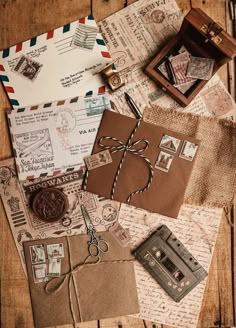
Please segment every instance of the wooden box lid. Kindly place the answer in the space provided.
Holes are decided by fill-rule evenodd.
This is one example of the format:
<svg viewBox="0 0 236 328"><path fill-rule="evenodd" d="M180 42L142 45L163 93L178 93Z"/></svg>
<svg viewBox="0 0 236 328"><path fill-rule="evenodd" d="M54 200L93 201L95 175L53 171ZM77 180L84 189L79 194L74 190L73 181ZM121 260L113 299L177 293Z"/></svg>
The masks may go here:
<svg viewBox="0 0 236 328"><path fill-rule="evenodd" d="M192 8L189 12L185 17L183 23L181 27L180 33L183 35L187 33L188 29L192 27L198 31L207 39L226 56L232 59L236 54L236 40L230 35L225 31L223 29L220 25L215 22L205 13L201 9L197 8Z"/></svg>

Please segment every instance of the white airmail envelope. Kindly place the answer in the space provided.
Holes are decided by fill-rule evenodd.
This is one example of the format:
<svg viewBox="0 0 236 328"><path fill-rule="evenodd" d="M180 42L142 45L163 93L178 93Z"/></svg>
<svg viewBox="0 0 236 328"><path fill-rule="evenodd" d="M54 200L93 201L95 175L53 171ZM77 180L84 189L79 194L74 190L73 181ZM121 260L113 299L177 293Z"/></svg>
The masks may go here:
<svg viewBox="0 0 236 328"><path fill-rule="evenodd" d="M103 112L106 109L111 109L112 104L106 94L83 97L78 97L61 101L23 108L16 109L8 112L8 121L16 164L19 179L24 180L70 172L85 166L83 158L91 153L92 149Z"/></svg>
<svg viewBox="0 0 236 328"><path fill-rule="evenodd" d="M101 69L107 64L111 62L111 58L104 41L102 37L98 32L98 28L92 15L71 23L6 49L0 51L0 78L8 95L11 104L13 108L23 107L63 99L72 98L79 95L88 95L104 92L105 86L99 74L94 75L95 72Z"/></svg>

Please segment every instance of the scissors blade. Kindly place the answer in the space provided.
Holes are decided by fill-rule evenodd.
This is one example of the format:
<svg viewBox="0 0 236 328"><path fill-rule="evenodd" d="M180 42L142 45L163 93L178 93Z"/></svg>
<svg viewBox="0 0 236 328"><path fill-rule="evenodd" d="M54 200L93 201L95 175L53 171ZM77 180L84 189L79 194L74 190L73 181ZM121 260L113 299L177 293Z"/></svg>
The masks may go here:
<svg viewBox="0 0 236 328"><path fill-rule="evenodd" d="M94 226L88 213L87 210L84 205L81 205L81 208L82 214L84 218L87 228L89 231L95 228L94 227Z"/></svg>

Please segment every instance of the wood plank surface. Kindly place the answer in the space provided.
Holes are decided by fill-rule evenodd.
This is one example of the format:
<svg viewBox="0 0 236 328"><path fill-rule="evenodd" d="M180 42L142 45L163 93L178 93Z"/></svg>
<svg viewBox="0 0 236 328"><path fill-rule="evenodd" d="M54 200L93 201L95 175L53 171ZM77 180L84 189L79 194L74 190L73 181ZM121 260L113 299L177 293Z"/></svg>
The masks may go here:
<svg viewBox="0 0 236 328"><path fill-rule="evenodd" d="M4 48L77 19L91 13L98 21L132 3L135 0L16 0L0 0L0 49ZM230 221L234 222L235 216L230 216L231 212L225 214L222 220L220 232L213 258L198 324L198 328L222 327L234 327L236 313L235 306L235 293L234 283L236 279L236 255L234 251L236 238L236 231ZM1 328L33 328L32 314L27 282L20 264L16 249L1 202L0 204L0 231L1 235L0 246L0 272L1 286L0 290L1 302ZM185 15L191 7L200 7L216 21L220 22L230 33L232 26L229 18L226 0L177 0L178 5ZM119 317L121 318L110 319L80 324L76 324L78 328L171 328L165 325L158 325L150 322L128 317ZM9 104L2 86L0 86L0 160L12 156L4 110ZM235 93L235 84L233 70L233 62L220 69L220 75L224 83L231 93ZM59 327L70 328L72 324Z"/></svg>

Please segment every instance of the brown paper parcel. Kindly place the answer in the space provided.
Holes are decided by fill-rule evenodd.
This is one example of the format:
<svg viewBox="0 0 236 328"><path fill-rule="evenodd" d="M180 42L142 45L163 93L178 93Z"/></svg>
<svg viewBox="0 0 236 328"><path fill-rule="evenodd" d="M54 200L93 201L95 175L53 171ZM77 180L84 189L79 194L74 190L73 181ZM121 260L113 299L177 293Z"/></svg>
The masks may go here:
<svg viewBox="0 0 236 328"><path fill-rule="evenodd" d="M98 234L109 243L109 253L100 253L100 262L96 263L98 259L91 257L83 264L88 255L88 247L87 242L89 239L88 235L81 235L24 242L24 251L27 269L35 327L41 327L54 326L114 317L138 313L139 309L134 271L133 260L129 246L125 247L120 246L109 232L103 232ZM35 283L32 268L30 253L30 246L43 244L46 253L46 245L62 243L64 247L64 258L61 259L61 277L50 280L50 287L47 282ZM74 273L68 274L71 270L70 265L70 260L72 269L79 265L79 270L74 270ZM61 288L56 291L56 287L66 278ZM71 286L69 285L73 274L76 287L73 286L73 278L71 281ZM50 293L45 292L48 285L50 291ZM78 294L78 303L76 297L76 288ZM89 264L94 261L96 264Z"/></svg>
<svg viewBox="0 0 236 328"><path fill-rule="evenodd" d="M188 141L195 144L199 145L199 140L184 135L167 129L119 114L105 110L95 142L93 150L93 154L108 148L111 152L112 162L102 167L97 168L87 172L83 187L87 191L141 208L167 216L176 218L183 201L185 191L194 163L196 157L191 161L179 157L184 141ZM173 156L173 159L169 171L165 172L155 168L155 164L159 154L162 150L163 151ZM175 153L159 147L162 138L164 134L179 139L180 143ZM100 146L101 143L106 147Z"/></svg>

